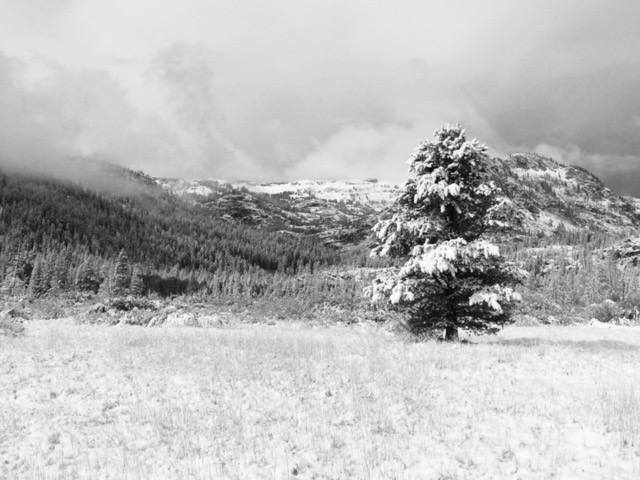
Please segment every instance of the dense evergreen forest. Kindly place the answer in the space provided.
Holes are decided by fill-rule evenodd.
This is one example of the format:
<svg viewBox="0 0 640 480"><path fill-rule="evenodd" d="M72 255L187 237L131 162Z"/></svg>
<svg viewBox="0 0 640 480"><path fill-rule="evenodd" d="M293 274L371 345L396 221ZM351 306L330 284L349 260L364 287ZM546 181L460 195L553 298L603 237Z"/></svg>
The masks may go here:
<svg viewBox="0 0 640 480"><path fill-rule="evenodd" d="M117 277L135 294L164 296L196 294L213 298L251 298L293 296L313 293L320 297L340 298L339 293L355 295L356 283L329 273L338 265L342 268L369 265L366 248L337 249L312 236L299 236L253 227L222 219L207 209L184 202L164 192L141 174L137 180L145 187L126 196L98 193L79 185L43 176L0 172L0 284L3 293L10 295L30 294L36 296L66 292L118 293Z"/></svg>

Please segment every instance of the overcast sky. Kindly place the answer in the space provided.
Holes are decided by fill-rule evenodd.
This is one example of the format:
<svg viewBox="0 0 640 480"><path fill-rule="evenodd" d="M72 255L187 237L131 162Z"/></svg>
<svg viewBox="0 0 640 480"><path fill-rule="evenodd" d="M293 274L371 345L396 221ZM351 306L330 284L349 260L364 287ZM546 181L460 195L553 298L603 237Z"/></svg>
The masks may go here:
<svg viewBox="0 0 640 480"><path fill-rule="evenodd" d="M636 0L425 1L323 0L0 0L0 158L40 165L71 155L96 156L159 176L270 180L379 178L400 181L408 178L406 160L417 144L444 123L461 123L470 135L489 145L496 156L531 150L592 170L619 193L640 195L640 2Z"/></svg>

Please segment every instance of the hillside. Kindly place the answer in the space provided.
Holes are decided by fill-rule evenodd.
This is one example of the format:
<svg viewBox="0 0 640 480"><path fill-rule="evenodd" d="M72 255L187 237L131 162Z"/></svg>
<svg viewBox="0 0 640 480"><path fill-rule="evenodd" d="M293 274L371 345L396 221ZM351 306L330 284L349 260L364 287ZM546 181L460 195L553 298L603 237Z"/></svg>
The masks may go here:
<svg viewBox="0 0 640 480"><path fill-rule="evenodd" d="M550 234L560 229L602 231L622 233L637 229L640 225L640 199L616 195L594 175L579 166L566 166L548 158L529 153L518 153L503 159L493 159L491 170L492 179L501 187L504 193L518 205L526 218L525 229L528 233L535 234L539 233Z"/></svg>
<svg viewBox="0 0 640 480"><path fill-rule="evenodd" d="M365 206L377 210L384 208L398 196L399 186L390 182L371 179L360 181L313 181L307 180L292 182L263 183L242 181L231 182L218 180L202 180L158 179L157 182L165 188L180 196L188 195L205 196L218 193L230 189L240 189L255 193L263 193L273 196L284 195L288 197L301 200L310 198L353 205Z"/></svg>
<svg viewBox="0 0 640 480"><path fill-rule="evenodd" d="M156 179L157 183L166 191L193 204L201 204L219 216L262 227L280 229L299 234L322 234L330 243L341 244L346 239L355 242L365 240L368 227L373 225L378 215L393 204L401 189L397 184L374 180L355 182L320 182L306 181L283 183L230 182L217 180ZM518 153L503 159L491 158L489 171L490 177L516 205L525 219L522 232L527 235L550 234L564 229L570 231L588 230L623 234L636 230L640 225L640 199L616 195L595 176L581 167L563 165L551 159L532 153Z"/></svg>
<svg viewBox="0 0 640 480"><path fill-rule="evenodd" d="M41 264L45 286L42 291L70 289L81 283L87 291L109 290L118 253L123 250L128 254L130 275L142 277L145 292L164 295L190 293L263 295L297 273L309 273L335 265L349 263L348 256L314 237L301 237L255 228L214 215L211 211L169 195L143 174L109 167L107 185L117 193L96 192L76 184L38 175L0 172L0 289L7 294L24 292L30 286L34 269Z"/></svg>
<svg viewBox="0 0 640 480"><path fill-rule="evenodd" d="M350 243L359 243L366 238L379 212L391 205L400 192L399 186L388 182L373 180L358 182L318 182L310 181L270 183L258 183L242 181L234 182L214 180L155 179L157 183L166 191L190 203L203 206L222 218L274 230L282 230L295 235L318 235L327 243L338 246Z"/></svg>
<svg viewBox="0 0 640 480"><path fill-rule="evenodd" d="M99 175L77 177L75 183L35 174L0 172L0 291L11 296L25 294L33 282L33 270L40 267L43 285L37 292L110 291L119 251L127 252L131 282L142 282L142 293L159 295L196 294L232 304L259 300L288 299L295 303L297 311L302 313L319 304L363 303L361 290L378 268L390 266L389 260L370 259L368 253L372 225L390 209L401 187L383 181L259 183L206 180L159 179L110 164L92 165ZM562 265L554 256L555 244L581 244L579 251L592 252L637 234L640 223L640 199L616 195L585 169L564 165L534 154L516 154L504 159L493 159L488 173L513 201L526 221L517 242L504 242L506 252L534 273L536 290L550 282L546 265ZM620 257L636 256L635 242L622 245ZM559 270L561 278L570 278Z"/></svg>

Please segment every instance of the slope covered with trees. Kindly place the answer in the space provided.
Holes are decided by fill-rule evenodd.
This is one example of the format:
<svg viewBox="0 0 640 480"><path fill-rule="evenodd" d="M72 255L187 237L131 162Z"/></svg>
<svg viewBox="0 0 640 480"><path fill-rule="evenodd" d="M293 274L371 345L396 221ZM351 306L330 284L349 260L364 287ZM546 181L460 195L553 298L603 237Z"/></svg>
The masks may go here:
<svg viewBox="0 0 640 480"><path fill-rule="evenodd" d="M199 294L212 296L249 297L293 295L300 291L335 290L336 286L329 276L318 276L311 281L294 281L294 276L310 279L312 274L337 265L367 263L362 251L346 252L327 245L314 236L296 236L258 228L221 218L208 209L189 204L165 192L142 174L133 174L144 187L127 195L100 193L72 183L46 177L0 171L0 286L5 294L30 294L34 296L69 291L122 293L123 285L133 286L143 294L156 293L162 296L177 294ZM131 278L124 280L125 271Z"/></svg>
<svg viewBox="0 0 640 480"><path fill-rule="evenodd" d="M328 305L345 312L369 307L361 291L379 273L378 268L393 266L392 258L368 258L373 242L371 226L393 214L397 206L380 211L381 198L392 190L379 191L374 181L360 182L353 192L350 184L345 194L357 196L353 204L341 199L343 184L305 182L303 196L290 189L301 185L262 185L257 193L231 183L218 192L210 181L208 195L178 194L157 179L113 165L101 165L97 177L77 178L78 184L41 175L10 172L0 165L0 296L10 304L18 297L34 298L87 293L113 298L117 293L158 296L190 295L204 301L236 306L259 305L261 312L275 304L285 315L302 316ZM516 212L524 218L524 227L515 234L497 233L493 239L507 259L530 272L528 280L517 290L525 297L517 311L550 322L635 315L635 308L640 306L639 261L618 258L635 255L635 242L611 255L606 249L627 238L633 239L640 224L640 199L616 196L595 177L581 168L565 166L534 154L517 154L503 160L489 158L487 174L511 201ZM312 187L329 197L317 202ZM370 208L363 199L376 198L376 209ZM124 251L127 263L117 259ZM188 188L202 188L201 181ZM289 223L278 220L290 215ZM346 319L360 316L344 313ZM389 316L387 311L373 315Z"/></svg>

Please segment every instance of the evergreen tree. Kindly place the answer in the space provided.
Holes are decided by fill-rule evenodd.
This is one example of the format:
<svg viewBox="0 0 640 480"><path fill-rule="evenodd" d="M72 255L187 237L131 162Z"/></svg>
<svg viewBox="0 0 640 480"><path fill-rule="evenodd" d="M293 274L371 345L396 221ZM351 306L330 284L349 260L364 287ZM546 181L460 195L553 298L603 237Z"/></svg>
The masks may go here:
<svg viewBox="0 0 640 480"><path fill-rule="evenodd" d="M11 267L7 272L0 286L0 292L4 295L8 295L23 294L25 290L25 284L15 273L15 268Z"/></svg>
<svg viewBox="0 0 640 480"><path fill-rule="evenodd" d="M42 294L50 291L52 286L53 280L53 265L50 258L42 258Z"/></svg>
<svg viewBox="0 0 640 480"><path fill-rule="evenodd" d="M137 296L142 296L144 292L144 283L138 267L134 267L131 280L131 291L132 295Z"/></svg>
<svg viewBox="0 0 640 480"><path fill-rule="evenodd" d="M116 296L122 296L128 293L131 283L131 270L128 257L123 249L119 254L116 262L113 280L113 294Z"/></svg>
<svg viewBox="0 0 640 480"><path fill-rule="evenodd" d="M523 271L502 260L498 247L485 238L489 233L509 227L506 216L513 213L508 200L499 198L499 189L491 182L486 181L486 147L475 140L466 141L464 129L457 125L443 127L435 132L435 140L421 143L409 160L409 171L417 176L407 181L391 217L381 221L373 228L380 243L372 250L372 255L399 257L406 262L399 271L376 280L368 292L374 299L385 298L392 303L405 307L408 312L408 323L413 333L418 334L434 329L445 330L445 340L458 340L458 328L480 333L494 333L502 326L510 321L510 309L519 296L512 288L524 275Z"/></svg>
<svg viewBox="0 0 640 480"><path fill-rule="evenodd" d="M69 262L64 252L62 252L57 255L53 268L51 287L53 291L57 292L65 291L68 287L68 280Z"/></svg>
<svg viewBox="0 0 640 480"><path fill-rule="evenodd" d="M36 258L33 269L31 273L30 281L29 286L29 295L33 297L38 297L45 293L46 289L45 283L46 281L42 257L39 254Z"/></svg>
<svg viewBox="0 0 640 480"><path fill-rule="evenodd" d="M76 287L80 292L90 292L97 293L100 283L97 277L96 271L90 260L87 257L78 268L75 281Z"/></svg>

